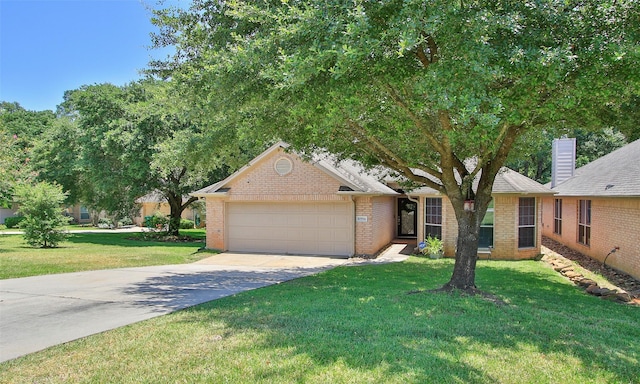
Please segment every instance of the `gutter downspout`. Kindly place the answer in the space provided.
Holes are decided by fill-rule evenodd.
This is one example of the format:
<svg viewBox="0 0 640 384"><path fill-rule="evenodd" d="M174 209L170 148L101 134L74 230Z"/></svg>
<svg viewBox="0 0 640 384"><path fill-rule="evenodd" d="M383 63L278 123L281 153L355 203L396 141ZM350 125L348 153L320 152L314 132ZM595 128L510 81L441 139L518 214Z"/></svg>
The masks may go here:
<svg viewBox="0 0 640 384"><path fill-rule="evenodd" d="M352 258L356 256L355 252L356 246L356 239L357 241L356 234L356 224L357 226L356 219L356 207L355 196L350 194L351 200L353 214L352 219L352 226L353 236L352 249L351 256Z"/></svg>

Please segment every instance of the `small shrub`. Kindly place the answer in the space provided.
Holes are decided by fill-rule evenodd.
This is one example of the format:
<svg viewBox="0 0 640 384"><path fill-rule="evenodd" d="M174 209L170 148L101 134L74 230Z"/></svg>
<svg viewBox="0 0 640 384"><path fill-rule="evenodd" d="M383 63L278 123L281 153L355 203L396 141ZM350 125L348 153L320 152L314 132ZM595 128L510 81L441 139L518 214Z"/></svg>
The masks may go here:
<svg viewBox="0 0 640 384"><path fill-rule="evenodd" d="M156 211L153 215L150 220L150 223L152 228L161 228L168 224L169 220L167 216L158 211Z"/></svg>
<svg viewBox="0 0 640 384"><path fill-rule="evenodd" d="M192 229L196 226L195 225L194 221L186 219L181 219L179 227L181 229Z"/></svg>
<svg viewBox="0 0 640 384"><path fill-rule="evenodd" d="M98 219L98 225L96 225L100 228L112 228L113 224L111 219L104 217Z"/></svg>
<svg viewBox="0 0 640 384"><path fill-rule="evenodd" d="M133 221L132 219L128 217L123 217L125 218L120 219L118 223L119 226L128 226L133 225Z"/></svg>
<svg viewBox="0 0 640 384"><path fill-rule="evenodd" d="M56 247L58 243L66 239L67 235L61 228L70 221L63 214L62 204L66 196L60 185L43 182L33 185L21 185L17 187L15 196L20 205L19 212L25 217L20 226L24 229L24 238L27 243L31 245L46 248Z"/></svg>
<svg viewBox="0 0 640 384"><path fill-rule="evenodd" d="M422 253L429 256L431 258L438 258L442 257L443 251L443 244L442 240L436 237L429 235L425 241L425 246L422 250Z"/></svg>
<svg viewBox="0 0 640 384"><path fill-rule="evenodd" d="M13 228L19 228L19 226L20 222L24 220L26 218L23 216L12 216L14 217L9 217L5 218L5 223L6 227L10 229Z"/></svg>

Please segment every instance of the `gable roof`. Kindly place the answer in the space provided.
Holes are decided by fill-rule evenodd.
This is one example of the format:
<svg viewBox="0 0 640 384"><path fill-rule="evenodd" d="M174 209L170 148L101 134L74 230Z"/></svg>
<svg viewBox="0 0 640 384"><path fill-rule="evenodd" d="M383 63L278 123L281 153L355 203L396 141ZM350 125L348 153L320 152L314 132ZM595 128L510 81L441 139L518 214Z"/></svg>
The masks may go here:
<svg viewBox="0 0 640 384"><path fill-rule="evenodd" d="M537 195L554 194L555 192L547 187L517 172L506 167L503 167L495 177L492 189L492 194L528 194ZM428 187L422 187L411 191L411 194L439 194L439 192L432 188ZM474 190L476 189L479 175L474 182Z"/></svg>
<svg viewBox="0 0 640 384"><path fill-rule="evenodd" d="M577 169L574 176L560 183L553 188L560 196L624 197L640 197L640 140L636 140L584 166Z"/></svg>
<svg viewBox="0 0 640 384"><path fill-rule="evenodd" d="M308 162L312 165L339 181L342 186L336 193L347 194L397 195L399 194L380 181L373 172L368 172L360 165L353 161L346 160L338 161L328 155L316 155ZM244 173L252 166L280 149L285 149L289 148L289 144L282 142L278 142L269 148L252 160L246 165L225 179L221 181L191 193L192 196L223 195L227 193L229 189L224 187Z"/></svg>

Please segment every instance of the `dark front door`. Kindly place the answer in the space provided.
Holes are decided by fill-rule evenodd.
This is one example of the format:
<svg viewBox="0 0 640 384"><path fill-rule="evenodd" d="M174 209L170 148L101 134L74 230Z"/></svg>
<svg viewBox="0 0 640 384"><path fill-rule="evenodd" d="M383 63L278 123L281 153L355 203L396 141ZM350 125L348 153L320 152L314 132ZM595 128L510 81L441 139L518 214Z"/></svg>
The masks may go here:
<svg viewBox="0 0 640 384"><path fill-rule="evenodd" d="M417 203L405 198L398 198L397 219L397 233L398 237L409 237L416 238L417 234Z"/></svg>

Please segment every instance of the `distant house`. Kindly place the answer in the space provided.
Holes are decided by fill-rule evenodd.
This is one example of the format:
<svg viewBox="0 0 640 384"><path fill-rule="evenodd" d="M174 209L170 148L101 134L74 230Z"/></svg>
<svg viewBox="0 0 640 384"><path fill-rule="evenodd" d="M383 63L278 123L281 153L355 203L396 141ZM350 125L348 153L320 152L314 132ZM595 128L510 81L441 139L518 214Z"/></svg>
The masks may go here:
<svg viewBox="0 0 640 384"><path fill-rule="evenodd" d="M0 206L0 224L4 224L6 218L15 216L17 211L17 204L12 204L12 206L8 208L1 208Z"/></svg>
<svg viewBox="0 0 640 384"><path fill-rule="evenodd" d="M158 212L159 213L166 216L170 214L170 207L165 197L159 191L154 191L137 199L136 202L140 207L138 215L132 219L137 226L145 226L145 217L152 216ZM183 211L181 217L184 219L192 220L198 226L205 222L205 212L196 204L192 204ZM184 197L183 201L187 199Z"/></svg>
<svg viewBox="0 0 640 384"><path fill-rule="evenodd" d="M449 199L428 187L405 193L393 182L385 182L352 161L336 162L327 157L305 161L295 153L286 151L287 143L278 143L268 149L230 177L191 194L206 200L207 220L207 248L229 251L348 256L374 255L392 241L399 240L415 244L429 234L442 238L446 256L454 256L457 236L457 223ZM497 176L493 191L493 202L485 218L481 231L481 256L504 259L520 259L536 257L540 252L541 238L541 198L554 192L534 181L506 168Z"/></svg>
<svg viewBox="0 0 640 384"><path fill-rule="evenodd" d="M73 219L73 223L80 224L92 224L92 215L88 208L79 204L71 206L65 208L65 214Z"/></svg>
<svg viewBox="0 0 640 384"><path fill-rule="evenodd" d="M69 206L64 208L64 214L73 220L73 223L84 224L91 223L91 216L87 208L78 204L79 205ZM0 208L0 224L4 224L5 219L8 217L12 217L18 215L18 204L13 204L12 208Z"/></svg>
<svg viewBox="0 0 640 384"><path fill-rule="evenodd" d="M606 260L607 265L640 279L640 139L569 173L566 177L555 181L555 185L550 185L556 196L543 198L543 234L573 249L600 261ZM557 162L561 168L562 158ZM559 140L554 146L563 144Z"/></svg>

